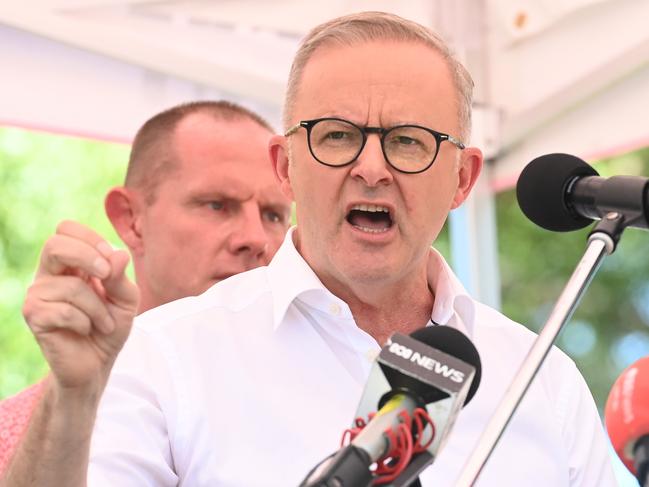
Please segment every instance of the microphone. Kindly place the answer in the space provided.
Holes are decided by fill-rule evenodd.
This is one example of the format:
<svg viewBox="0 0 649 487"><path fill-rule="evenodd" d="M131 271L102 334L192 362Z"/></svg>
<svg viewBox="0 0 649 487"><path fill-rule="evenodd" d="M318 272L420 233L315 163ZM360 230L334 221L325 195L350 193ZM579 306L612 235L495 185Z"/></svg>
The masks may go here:
<svg viewBox="0 0 649 487"><path fill-rule="evenodd" d="M451 327L439 325L418 329L409 336L395 333L382 350L372 368L356 414L356 428L351 428L352 439L350 443L317 465L300 485L304 487L354 487L391 482L390 486L418 485L418 474L431 463L448 436L460 409L472 399L479 385L481 374L480 357L474 345L463 333ZM386 459L388 474L382 477ZM402 447L404 454L394 453ZM370 418L366 425L363 420L366 416ZM428 440L422 445L424 435Z"/></svg>
<svg viewBox="0 0 649 487"><path fill-rule="evenodd" d="M642 486L649 486L649 357L644 357L625 369L615 382L608 397L605 409L605 421L607 430L613 446L621 460L636 477Z"/></svg>
<svg viewBox="0 0 649 487"><path fill-rule="evenodd" d="M649 205L648 201L649 179L635 176L615 176L608 178L600 177L595 169L579 158L568 154L555 153L541 156L531 161L523 170L518 180L516 189L519 206L525 215L534 223L548 230L563 232L581 229L612 212L623 215L625 227L649 228Z"/></svg>

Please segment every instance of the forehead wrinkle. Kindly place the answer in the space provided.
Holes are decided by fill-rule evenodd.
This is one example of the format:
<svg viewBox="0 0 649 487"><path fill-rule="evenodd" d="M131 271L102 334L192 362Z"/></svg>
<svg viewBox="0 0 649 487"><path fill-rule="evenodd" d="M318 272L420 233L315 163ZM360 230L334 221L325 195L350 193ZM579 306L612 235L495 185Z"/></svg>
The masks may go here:
<svg viewBox="0 0 649 487"><path fill-rule="evenodd" d="M385 115L385 112L394 111L390 104L390 87L395 85L392 83L382 83L376 82L368 86L360 83L364 87L363 94L359 95L351 93L337 100L322 100L312 109L306 108L307 113L312 114L307 118L318 118L333 117L345 119L362 126L375 125L376 121L382 122L385 120L390 122L390 117ZM385 87L388 87L387 93Z"/></svg>
<svg viewBox="0 0 649 487"><path fill-rule="evenodd" d="M281 192L278 186L274 184L269 184L264 187L260 188L258 192L260 201L263 203L269 203L269 204L285 206L290 207L290 203L284 196Z"/></svg>
<svg viewBox="0 0 649 487"><path fill-rule="evenodd" d="M198 181L194 184L189 184L189 190L191 193L203 197L218 196L246 201L254 196L254 189L248 186L244 182L226 175L219 177L218 183L209 182L202 180Z"/></svg>
<svg viewBox="0 0 649 487"><path fill-rule="evenodd" d="M435 90L433 99L430 87L442 82L444 93L451 80L448 64L436 52L425 46L420 55L426 56L421 63L400 63L400 57L394 66L385 64L377 69L366 69L363 63L353 64L341 72L330 68L341 64L339 53L347 55L354 60L354 49L345 47L325 47L314 55L305 66L299 95L296 99L296 109L308 107L308 117L300 117L304 119L328 116L341 116L361 125L393 126L403 123L411 123L454 134L456 119L446 115L447 110L457 114L456 96L439 97L439 90ZM373 44L370 48L382 47L380 42L360 43L359 48ZM402 46L408 49L422 49L418 44ZM402 70L403 66L412 69L412 76ZM401 43L389 43L399 47ZM395 54L402 55L402 51Z"/></svg>
<svg viewBox="0 0 649 487"><path fill-rule="evenodd" d="M365 92L367 96L366 102L359 103L360 110L356 109L350 120L362 126L376 126L387 128L402 124L430 125L432 121L427 113L422 115L421 113L416 115L408 110L413 106L417 108L417 104L415 99L408 99L404 101L403 93L398 91L400 87L400 84L375 82L366 88ZM357 114L361 116L353 116Z"/></svg>
<svg viewBox="0 0 649 487"><path fill-rule="evenodd" d="M367 113L369 110L369 105L362 95L360 97L352 92L341 96L336 99L322 97L316 100L312 107L305 103L304 110L307 119L333 117L347 119L353 122L358 123L362 122L367 119Z"/></svg>

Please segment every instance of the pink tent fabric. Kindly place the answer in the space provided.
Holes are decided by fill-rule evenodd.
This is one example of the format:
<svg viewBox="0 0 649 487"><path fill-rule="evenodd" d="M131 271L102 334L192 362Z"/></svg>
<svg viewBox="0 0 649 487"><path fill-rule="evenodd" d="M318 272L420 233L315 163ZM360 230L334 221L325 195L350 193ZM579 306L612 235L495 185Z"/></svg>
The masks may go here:
<svg viewBox="0 0 649 487"><path fill-rule="evenodd" d="M6 469L11 458L18 444L21 437L25 434L29 420L36 405L40 397L43 386L43 381L21 392L0 402L0 475Z"/></svg>

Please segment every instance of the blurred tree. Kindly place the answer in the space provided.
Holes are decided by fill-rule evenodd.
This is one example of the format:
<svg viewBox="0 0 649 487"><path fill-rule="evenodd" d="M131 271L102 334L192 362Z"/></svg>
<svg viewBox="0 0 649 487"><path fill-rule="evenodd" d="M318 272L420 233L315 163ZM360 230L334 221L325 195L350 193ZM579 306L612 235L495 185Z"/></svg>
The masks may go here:
<svg viewBox="0 0 649 487"><path fill-rule="evenodd" d="M629 228L623 235L616 252L605 260L570 322L565 327L558 340L558 346L574 359L588 383L599 406L603 408L612 383L624 368L640 357L649 354L649 256L649 233ZM559 295L586 249L589 228L569 233L553 233L536 226L523 215L516 202L515 191L511 190L497 195L498 236L504 313L536 331L544 324ZM596 168L601 175L606 177L617 174L649 176L649 148L596 163Z"/></svg>
<svg viewBox="0 0 649 487"><path fill-rule="evenodd" d="M39 350L22 319L21 308L25 292L31 281L43 243L54 231L58 222L64 219L74 219L89 225L117 245L121 244L104 213L103 198L108 188L122 183L128 157L128 146L31 132L14 128L0 128L0 398L13 394L42 377L47 370Z"/></svg>

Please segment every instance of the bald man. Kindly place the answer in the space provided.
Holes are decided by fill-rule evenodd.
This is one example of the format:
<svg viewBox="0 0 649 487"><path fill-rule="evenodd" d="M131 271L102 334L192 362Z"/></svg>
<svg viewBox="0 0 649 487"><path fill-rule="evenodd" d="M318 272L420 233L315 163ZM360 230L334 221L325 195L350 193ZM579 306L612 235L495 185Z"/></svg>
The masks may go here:
<svg viewBox="0 0 649 487"><path fill-rule="evenodd" d="M268 263L282 242L289 225L290 200L282 194L268 158L268 141L273 133L271 126L255 113L235 104L223 101L202 101L176 106L153 116L139 130L133 142L124 185L111 189L106 196L105 207L107 215L132 256L136 280L140 296L137 309L140 313L176 299L200 294L214 284L233 275ZM42 382L0 403L0 474L7 465L39 399L43 386ZM43 300L34 316L37 321L46 313L77 316L93 302L91 298L79 306ZM69 221L60 224L54 238L47 244L49 248L68 244L76 235L93 233L77 223ZM69 277L68 286L79 285L75 277ZM82 256L85 249L74 249Z"/></svg>

